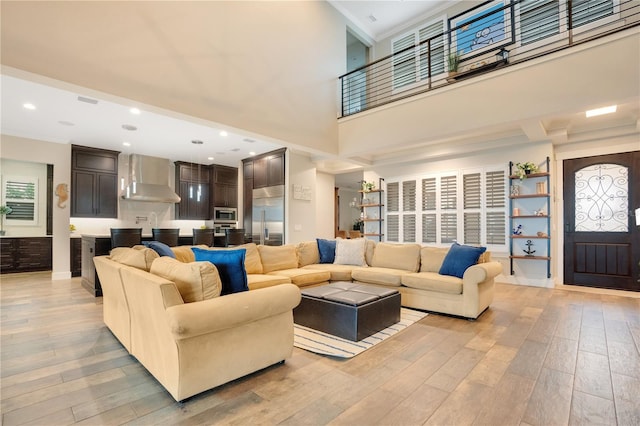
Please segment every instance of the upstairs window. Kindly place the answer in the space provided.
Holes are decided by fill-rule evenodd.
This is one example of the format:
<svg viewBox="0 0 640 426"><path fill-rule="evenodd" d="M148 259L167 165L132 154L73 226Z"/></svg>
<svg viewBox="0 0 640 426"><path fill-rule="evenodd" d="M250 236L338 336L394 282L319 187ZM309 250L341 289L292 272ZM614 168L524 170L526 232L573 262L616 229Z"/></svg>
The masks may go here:
<svg viewBox="0 0 640 426"><path fill-rule="evenodd" d="M426 79L429 77L429 64L431 68L431 77L445 72L445 39L444 32L446 27L444 19L438 19L416 29L397 38L392 41L392 51L394 55L392 63L393 71L393 90L400 89ZM429 63L429 47L432 56ZM421 42L425 42L418 47L414 47Z"/></svg>

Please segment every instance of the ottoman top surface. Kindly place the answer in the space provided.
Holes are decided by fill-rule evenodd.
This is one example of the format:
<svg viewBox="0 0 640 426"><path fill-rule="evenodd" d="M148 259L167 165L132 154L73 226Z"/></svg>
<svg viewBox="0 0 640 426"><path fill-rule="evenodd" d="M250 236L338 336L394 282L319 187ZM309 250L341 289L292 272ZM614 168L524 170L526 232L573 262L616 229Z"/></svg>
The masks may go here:
<svg viewBox="0 0 640 426"><path fill-rule="evenodd" d="M328 300L346 304L358 306L385 297L398 293L397 289L386 288L378 286L358 284L344 281L340 281L324 285L308 288L303 288L301 291L302 296Z"/></svg>

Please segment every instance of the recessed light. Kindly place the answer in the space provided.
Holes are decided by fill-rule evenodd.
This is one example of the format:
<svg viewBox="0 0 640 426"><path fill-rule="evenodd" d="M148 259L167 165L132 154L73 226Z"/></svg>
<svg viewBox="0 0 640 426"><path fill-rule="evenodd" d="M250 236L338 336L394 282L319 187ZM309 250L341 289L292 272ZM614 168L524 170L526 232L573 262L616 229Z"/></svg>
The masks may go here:
<svg viewBox="0 0 640 426"><path fill-rule="evenodd" d="M135 108L131 108L130 111L131 114L139 115L141 113L140 109L133 107Z"/></svg>
<svg viewBox="0 0 640 426"><path fill-rule="evenodd" d="M29 103L25 103L24 105L23 103L23 107L26 109L33 110L37 109L35 108L37 107L33 104Z"/></svg>
<svg viewBox="0 0 640 426"><path fill-rule="evenodd" d="M201 140L192 140L191 143L197 145L202 145L203 143L203 141Z"/></svg>
<svg viewBox="0 0 640 426"><path fill-rule="evenodd" d="M615 113L617 109L617 105L613 105L600 108L599 108L586 111L586 117L588 118L606 114Z"/></svg>
<svg viewBox="0 0 640 426"><path fill-rule="evenodd" d="M123 123L122 128L129 131L133 131L137 130L137 127L129 124L124 124Z"/></svg>
<svg viewBox="0 0 640 426"><path fill-rule="evenodd" d="M224 137L228 136L228 133L226 131L222 131L218 134L220 134L220 136Z"/></svg>
<svg viewBox="0 0 640 426"><path fill-rule="evenodd" d="M129 147L132 145L128 142L123 142L123 144L121 145L128 147Z"/></svg>
<svg viewBox="0 0 640 426"><path fill-rule="evenodd" d="M254 156L256 153L252 151L250 152L249 153L250 156Z"/></svg>
<svg viewBox="0 0 640 426"><path fill-rule="evenodd" d="M208 157L209 162L210 161L214 160L214 157Z"/></svg>

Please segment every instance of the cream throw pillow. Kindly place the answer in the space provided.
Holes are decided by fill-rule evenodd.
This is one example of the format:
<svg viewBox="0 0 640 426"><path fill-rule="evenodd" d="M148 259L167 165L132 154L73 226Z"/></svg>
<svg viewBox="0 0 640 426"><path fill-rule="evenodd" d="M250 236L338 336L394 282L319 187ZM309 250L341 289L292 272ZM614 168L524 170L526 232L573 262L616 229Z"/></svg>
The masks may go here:
<svg viewBox="0 0 640 426"><path fill-rule="evenodd" d="M302 267L313 264L319 264L320 260L318 248L317 241L306 241L298 244L296 248L298 259L298 267Z"/></svg>
<svg viewBox="0 0 640 426"><path fill-rule="evenodd" d="M346 265L367 266L365 259L366 238L347 239L336 238L336 245L334 264Z"/></svg>
<svg viewBox="0 0 640 426"><path fill-rule="evenodd" d="M200 301L214 298L220 295L222 288L222 284L216 267L210 262L204 261L198 262L184 263L167 256L163 256L155 260L152 265L150 272L153 274L174 282L185 303Z"/></svg>
<svg viewBox="0 0 640 426"><path fill-rule="evenodd" d="M128 247L118 247L111 250L110 255L110 259L116 262L139 269L146 271L149 271L153 261L160 256L153 250L141 245L140 246Z"/></svg>

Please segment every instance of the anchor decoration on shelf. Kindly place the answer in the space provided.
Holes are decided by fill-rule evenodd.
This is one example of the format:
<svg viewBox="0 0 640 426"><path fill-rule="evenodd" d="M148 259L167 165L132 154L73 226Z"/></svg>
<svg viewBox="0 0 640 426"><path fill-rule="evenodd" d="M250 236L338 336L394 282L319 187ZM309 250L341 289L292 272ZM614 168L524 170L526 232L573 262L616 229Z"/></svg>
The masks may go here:
<svg viewBox="0 0 640 426"><path fill-rule="evenodd" d="M522 225L520 224L515 228L513 230L513 235L522 235L522 230L523 232Z"/></svg>
<svg viewBox="0 0 640 426"><path fill-rule="evenodd" d="M526 256L533 256L533 253L537 252L535 251L537 250L532 250L531 247L533 244L532 240L528 239L526 243L527 249L525 250L523 250Z"/></svg>

